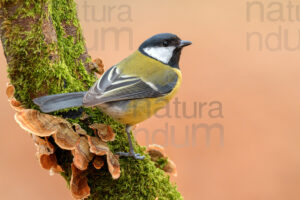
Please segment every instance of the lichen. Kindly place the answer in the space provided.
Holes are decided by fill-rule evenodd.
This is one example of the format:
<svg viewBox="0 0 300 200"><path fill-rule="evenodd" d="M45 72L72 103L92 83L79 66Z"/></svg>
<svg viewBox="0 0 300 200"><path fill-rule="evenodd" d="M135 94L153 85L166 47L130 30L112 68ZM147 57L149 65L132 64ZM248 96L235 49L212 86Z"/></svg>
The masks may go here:
<svg viewBox="0 0 300 200"><path fill-rule="evenodd" d="M11 83L16 87L15 98L28 108L38 109L33 103L32 99L38 96L49 94L83 91L88 89L96 80L94 75L87 72L85 66L91 61L90 56L83 60L81 56L85 54L85 43L77 16L76 7L75 3L71 0L54 0L36 1L32 0L16 1L0 0L0 11L1 38L8 64L8 73ZM152 162L148 154L144 160L136 160L132 158L120 158L121 171L121 175L119 179L113 180L108 170L106 165L99 170L95 169L91 164L86 172L88 179L88 183L91 189L91 194L89 199L120 200L145 199L154 200L157 196L161 200L177 200L182 198L175 185L169 181L169 177L160 169L156 167L157 163ZM107 143L112 152L125 151L129 150L125 127L97 109L93 108L70 109L79 112L73 117L69 117L68 110L57 112L53 114L65 117L68 121L79 124L90 135L94 135L93 130L88 127L90 124L97 123L109 124L116 134L115 141ZM66 151L57 147L56 154L58 163L65 171L61 174L69 185L71 178L71 164L73 159L70 151ZM46 40L44 28L52 25L56 33L56 37L52 40ZM145 148L138 145L133 137L135 152L145 154ZM80 114L83 110L89 117L88 119L80 120ZM72 29L72 34L68 33L70 26Z"/></svg>

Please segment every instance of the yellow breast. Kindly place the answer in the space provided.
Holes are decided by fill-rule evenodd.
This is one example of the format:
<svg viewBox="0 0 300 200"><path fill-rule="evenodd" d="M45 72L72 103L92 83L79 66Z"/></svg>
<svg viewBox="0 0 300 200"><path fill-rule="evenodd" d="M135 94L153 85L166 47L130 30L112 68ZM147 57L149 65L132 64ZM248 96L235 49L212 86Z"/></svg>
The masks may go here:
<svg viewBox="0 0 300 200"><path fill-rule="evenodd" d="M178 80L173 90L168 94L164 96L156 98L152 98L140 99L132 100L128 101L128 103L125 110L123 110L123 113L115 113L112 117L124 124L133 125L141 122L149 118L153 115L159 110L166 106L173 97L174 97L178 90L181 83L182 78L180 70L174 68L173 70L176 71L176 72L178 76Z"/></svg>

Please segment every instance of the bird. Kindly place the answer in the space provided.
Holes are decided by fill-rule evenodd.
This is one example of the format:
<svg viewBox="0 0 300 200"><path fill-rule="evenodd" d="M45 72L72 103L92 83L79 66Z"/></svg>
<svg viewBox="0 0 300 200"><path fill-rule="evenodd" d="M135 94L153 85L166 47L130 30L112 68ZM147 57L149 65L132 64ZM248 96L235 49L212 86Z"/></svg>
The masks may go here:
<svg viewBox="0 0 300 200"><path fill-rule="evenodd" d="M182 80L182 76L179 64L181 53L183 48L192 44L190 41L182 40L175 34L167 33L161 33L153 36L143 42L137 50L117 64L109 68L94 84L88 91L58 94L44 96L33 99L34 103L39 106L40 110L45 113L49 113L63 109L74 107L97 107L103 112L107 114L117 121L125 125L125 129L127 134L129 145L129 152L117 152L118 155L143 160L145 156L135 153L131 138L131 127L149 118L159 110L167 105L169 101L173 98L178 90Z"/></svg>

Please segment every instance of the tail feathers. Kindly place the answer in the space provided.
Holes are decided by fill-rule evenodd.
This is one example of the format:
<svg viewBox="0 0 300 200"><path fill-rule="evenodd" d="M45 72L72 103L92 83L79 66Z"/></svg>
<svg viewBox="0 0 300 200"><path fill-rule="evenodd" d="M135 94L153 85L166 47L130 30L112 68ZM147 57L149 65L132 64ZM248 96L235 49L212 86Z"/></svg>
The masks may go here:
<svg viewBox="0 0 300 200"><path fill-rule="evenodd" d="M86 93L87 92L76 92L74 93L68 93L60 94L45 96L33 99L33 102L40 107L40 108L43 112L48 113L63 109L74 107L79 107L83 105L83 98Z"/></svg>

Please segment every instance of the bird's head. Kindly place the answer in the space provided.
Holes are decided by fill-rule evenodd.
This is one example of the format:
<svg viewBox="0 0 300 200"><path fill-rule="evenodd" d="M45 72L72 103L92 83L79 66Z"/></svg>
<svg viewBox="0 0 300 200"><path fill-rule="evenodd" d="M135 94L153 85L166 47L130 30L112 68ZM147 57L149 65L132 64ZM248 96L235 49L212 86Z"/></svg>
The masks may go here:
<svg viewBox="0 0 300 200"><path fill-rule="evenodd" d="M182 48L191 44L193 44L189 41L181 40L179 37L173 34L167 33L162 33L153 36L141 44L139 48L139 51L146 55L172 67L179 68L178 64L179 64L180 57Z"/></svg>

